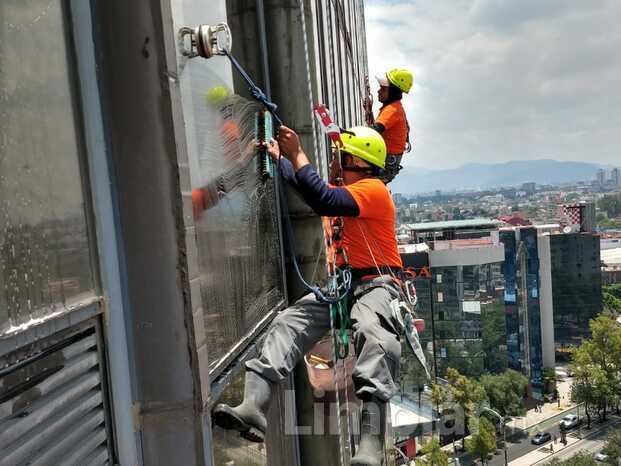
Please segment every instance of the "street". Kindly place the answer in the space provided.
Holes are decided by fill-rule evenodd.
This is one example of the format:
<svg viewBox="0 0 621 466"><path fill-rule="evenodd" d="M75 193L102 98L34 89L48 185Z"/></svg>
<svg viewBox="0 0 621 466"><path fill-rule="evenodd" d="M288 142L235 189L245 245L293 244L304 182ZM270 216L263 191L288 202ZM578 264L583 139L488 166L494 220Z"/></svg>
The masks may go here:
<svg viewBox="0 0 621 466"><path fill-rule="evenodd" d="M550 433L557 436L557 443L550 442L540 445L531 444L530 438L525 438L517 443L507 442L509 463L516 466L538 464L542 464L549 459L556 458L565 459L584 449L595 452L602 446L608 430L613 427L620 427L621 419L615 416L610 416L605 424L592 423L592 429L588 431L582 426L581 434L584 439L578 439L578 429L573 429L567 433L568 446L564 446L560 441L560 431L558 424L545 430ZM504 466L504 451L499 448L493 458L487 463L491 466ZM550 454L550 444L554 444L555 454Z"/></svg>

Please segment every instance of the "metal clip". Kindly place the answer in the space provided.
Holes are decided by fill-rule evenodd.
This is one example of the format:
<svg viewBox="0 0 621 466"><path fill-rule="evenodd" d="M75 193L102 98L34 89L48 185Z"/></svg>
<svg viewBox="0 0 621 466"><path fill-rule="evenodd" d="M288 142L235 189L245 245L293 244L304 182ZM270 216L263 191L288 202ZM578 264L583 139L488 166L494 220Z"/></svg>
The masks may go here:
<svg viewBox="0 0 621 466"><path fill-rule="evenodd" d="M200 25L194 28L186 27L181 28L178 34L179 42L179 46L182 55L191 58L199 56L205 58L210 58L216 55L225 55L225 52L230 52L232 45L232 36L229 26L225 23L220 23L216 25ZM224 43L219 42L222 35L224 35ZM185 41L189 36L189 44Z"/></svg>

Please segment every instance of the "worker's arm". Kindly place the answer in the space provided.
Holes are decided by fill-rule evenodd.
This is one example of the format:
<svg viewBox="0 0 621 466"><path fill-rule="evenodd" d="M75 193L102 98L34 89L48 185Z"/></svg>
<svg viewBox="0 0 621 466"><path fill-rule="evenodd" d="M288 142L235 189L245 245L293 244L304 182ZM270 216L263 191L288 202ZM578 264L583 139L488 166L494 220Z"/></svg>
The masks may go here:
<svg viewBox="0 0 621 466"><path fill-rule="evenodd" d="M372 126L371 124L371 128L375 130L379 133L381 134L386 130L385 126L381 123L377 121L376 120Z"/></svg>
<svg viewBox="0 0 621 466"><path fill-rule="evenodd" d="M307 164L295 173L298 183L298 190L304 199L314 212L322 216L346 216L355 217L360 214L359 207L351 194L345 188L329 186L319 175L311 165Z"/></svg>
<svg viewBox="0 0 621 466"><path fill-rule="evenodd" d="M287 127L281 126L279 130L278 143L271 141L268 146L268 151L272 158L280 161L282 166L284 158L289 161L297 182L297 189L307 203L318 215L327 216L359 216L359 207L351 195L345 188L329 186L318 174L311 164L308 158L302 149L297 134Z"/></svg>

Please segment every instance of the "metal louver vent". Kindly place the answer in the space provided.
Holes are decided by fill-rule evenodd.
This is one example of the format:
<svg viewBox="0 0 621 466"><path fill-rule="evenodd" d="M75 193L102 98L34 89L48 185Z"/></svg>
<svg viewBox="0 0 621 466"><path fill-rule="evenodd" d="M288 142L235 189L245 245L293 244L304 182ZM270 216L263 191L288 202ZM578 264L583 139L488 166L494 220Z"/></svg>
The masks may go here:
<svg viewBox="0 0 621 466"><path fill-rule="evenodd" d="M0 370L0 466L34 465L109 465L108 439L101 380L101 369L97 335L93 326L85 331L54 344L48 348Z"/></svg>

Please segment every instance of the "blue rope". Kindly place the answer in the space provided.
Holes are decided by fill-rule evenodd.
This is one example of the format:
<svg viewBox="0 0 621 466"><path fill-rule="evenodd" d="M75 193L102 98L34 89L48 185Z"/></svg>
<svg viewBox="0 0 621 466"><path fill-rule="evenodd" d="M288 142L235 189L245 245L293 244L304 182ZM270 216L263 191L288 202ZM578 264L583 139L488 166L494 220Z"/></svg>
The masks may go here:
<svg viewBox="0 0 621 466"><path fill-rule="evenodd" d="M224 53L229 59L234 67L248 85L248 89L252 97L264 105L265 107L272 115L277 122L279 126L283 125L283 122L276 112L277 108L278 108L276 104L268 99L264 92L257 86L236 59L230 54L228 50L224 49Z"/></svg>

